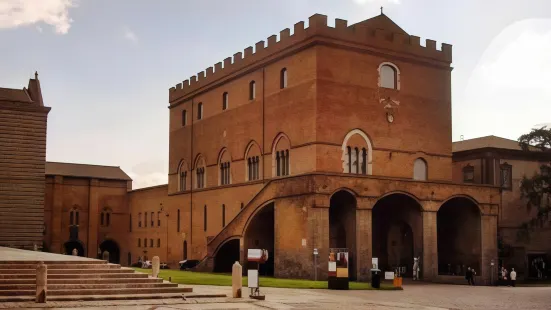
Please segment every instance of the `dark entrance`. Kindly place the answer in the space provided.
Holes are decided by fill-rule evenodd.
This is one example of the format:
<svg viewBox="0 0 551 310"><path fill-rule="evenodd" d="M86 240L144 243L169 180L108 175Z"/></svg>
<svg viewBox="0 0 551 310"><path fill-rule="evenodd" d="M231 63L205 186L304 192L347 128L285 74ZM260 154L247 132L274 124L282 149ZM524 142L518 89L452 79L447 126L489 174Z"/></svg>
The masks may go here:
<svg viewBox="0 0 551 310"><path fill-rule="evenodd" d="M237 261L240 262L240 248L239 250L240 244L239 239L234 239L226 242L222 246L217 252L215 258L213 271L221 273L231 273L233 264Z"/></svg>
<svg viewBox="0 0 551 310"><path fill-rule="evenodd" d="M384 271L395 271L396 268L400 268L403 277L413 277L412 268L414 261L414 257L422 257L423 246L422 233L423 224L422 219L421 207L417 201L411 197L405 194L392 194L380 199L375 205L372 212L373 222L373 257L379 258L379 268Z"/></svg>
<svg viewBox="0 0 551 310"><path fill-rule="evenodd" d="M329 212L329 244L330 248L347 248L349 260L348 259L349 280L355 280L357 276L355 259L356 249L356 199L350 192L343 190L337 192L331 196Z"/></svg>
<svg viewBox="0 0 551 310"><path fill-rule="evenodd" d="M103 254L105 251L109 252L109 262L112 263L119 264L120 262L120 249L118 245L115 241L111 240L104 240L100 245L100 249Z"/></svg>
<svg viewBox="0 0 551 310"><path fill-rule="evenodd" d="M438 255L438 270L439 274L464 276L465 272L468 267L474 268L477 273L481 275L481 220L479 208L472 200L462 197L456 197L445 202L440 208L437 213L437 233Z"/></svg>
<svg viewBox="0 0 551 310"><path fill-rule="evenodd" d="M74 241L69 241L64 244L64 246L65 254L69 255L73 255L72 254L73 249L77 249L78 253L78 256L84 257L85 255L86 257L84 247L81 241L77 240L72 240Z"/></svg>
<svg viewBox="0 0 551 310"><path fill-rule="evenodd" d="M268 250L269 258L267 262L260 265L259 272L261 276L274 276L274 263L275 259L274 246L274 204L272 203L265 206L253 216L246 230L245 235L244 246L245 256L249 249L264 249Z"/></svg>

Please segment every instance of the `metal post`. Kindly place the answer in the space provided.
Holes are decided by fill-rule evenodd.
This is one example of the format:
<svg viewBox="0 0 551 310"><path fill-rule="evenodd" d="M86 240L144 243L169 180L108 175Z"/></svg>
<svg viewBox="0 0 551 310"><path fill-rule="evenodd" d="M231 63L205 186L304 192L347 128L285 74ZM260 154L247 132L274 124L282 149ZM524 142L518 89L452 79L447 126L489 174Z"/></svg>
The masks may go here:
<svg viewBox="0 0 551 310"><path fill-rule="evenodd" d="M317 260L318 252L317 248L314 248L313 254L314 256L314 271L315 279L313 280L317 281Z"/></svg>

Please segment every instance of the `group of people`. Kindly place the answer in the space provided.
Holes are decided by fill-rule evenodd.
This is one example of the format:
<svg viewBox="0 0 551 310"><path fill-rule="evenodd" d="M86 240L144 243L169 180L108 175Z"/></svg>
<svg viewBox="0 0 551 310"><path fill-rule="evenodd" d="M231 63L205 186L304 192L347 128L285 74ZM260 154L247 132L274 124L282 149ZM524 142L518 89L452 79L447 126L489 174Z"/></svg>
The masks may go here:
<svg viewBox="0 0 551 310"><path fill-rule="evenodd" d="M468 281L468 285L474 286L475 284L475 279L476 273L474 269L475 268L471 269L471 267L468 267L465 276L466 280Z"/></svg>
<svg viewBox="0 0 551 310"><path fill-rule="evenodd" d="M501 278L506 284L509 280L512 287L515 287L516 283L516 280L517 276L516 272L513 267L510 272L504 267L502 265L501 270Z"/></svg>

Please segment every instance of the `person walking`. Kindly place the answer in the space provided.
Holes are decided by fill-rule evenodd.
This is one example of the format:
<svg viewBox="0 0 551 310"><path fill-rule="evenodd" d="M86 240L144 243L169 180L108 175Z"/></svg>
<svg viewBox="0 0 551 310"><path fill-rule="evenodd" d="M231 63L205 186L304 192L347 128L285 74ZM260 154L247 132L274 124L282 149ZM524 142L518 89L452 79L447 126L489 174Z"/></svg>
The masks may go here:
<svg viewBox="0 0 551 310"><path fill-rule="evenodd" d="M466 272L465 277L468 282L468 285L473 285L471 284L472 282L472 272L470 267L469 266Z"/></svg>
<svg viewBox="0 0 551 310"><path fill-rule="evenodd" d="M516 276L517 276L516 272L513 267L510 273L511 285L513 287L515 287L516 281Z"/></svg>
<svg viewBox="0 0 551 310"><path fill-rule="evenodd" d="M473 269L475 268L471 269L471 285L474 286L475 286L475 281L476 271Z"/></svg>

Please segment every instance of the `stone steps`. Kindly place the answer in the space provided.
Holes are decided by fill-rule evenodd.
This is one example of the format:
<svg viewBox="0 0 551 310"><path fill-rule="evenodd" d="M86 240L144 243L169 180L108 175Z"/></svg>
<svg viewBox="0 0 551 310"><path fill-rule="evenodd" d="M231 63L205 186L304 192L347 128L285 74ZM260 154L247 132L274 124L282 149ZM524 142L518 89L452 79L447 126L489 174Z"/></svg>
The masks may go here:
<svg viewBox="0 0 551 310"><path fill-rule="evenodd" d="M136 294L126 295L122 294L110 295L75 295L53 296L48 296L48 301L91 301L114 300L129 300L152 299L158 299L181 298L186 294L178 293L160 293L152 295L148 294ZM32 296L0 296L0 303L7 302L34 302L36 297ZM219 297L225 297L224 295ZM196 298L198 296L193 296Z"/></svg>
<svg viewBox="0 0 551 310"><path fill-rule="evenodd" d="M79 289L52 289L47 291L48 296L77 295L99 295L99 296L116 295L151 294L170 293L179 293L192 292L191 288L176 287L158 287L136 288L115 288L117 289L105 288ZM22 289L12 290L9 289L5 290L0 290L0 296L35 296L36 289L20 290Z"/></svg>
<svg viewBox="0 0 551 310"><path fill-rule="evenodd" d="M117 264L47 264L48 272L49 272L55 269L57 270L60 269L99 269L103 270L104 269L121 269L121 266ZM36 264L10 264L8 269L29 269L36 270ZM6 267L0 264L0 270Z"/></svg>
<svg viewBox="0 0 551 310"><path fill-rule="evenodd" d="M147 278L148 276L147 274L137 273L92 273L70 274L62 274L48 274L48 280L53 279L89 279L112 278ZM0 274L0 279L34 279L37 277L34 273L32 274Z"/></svg>
<svg viewBox="0 0 551 310"><path fill-rule="evenodd" d="M129 283L133 284L144 283L161 283L164 281L160 278L142 278L121 278L87 279L48 279L48 285L53 284L73 284L71 285L80 284L108 284ZM36 284L36 279L34 278L22 279L15 278L11 279L0 279L0 285L15 284Z"/></svg>
<svg viewBox="0 0 551 310"><path fill-rule="evenodd" d="M86 264L86 265L90 264L95 265L104 265L109 264L105 261L99 260L61 260L59 261L48 261L44 263L48 266L48 267L54 265L72 265L70 264L82 265ZM8 261L0 261L0 269L6 265L10 265L10 266L15 264L24 265L31 265L35 267L36 269L36 265L42 261L16 261L10 260Z"/></svg>
<svg viewBox="0 0 551 310"><path fill-rule="evenodd" d="M112 289L135 288L149 288L172 287L178 287L178 284L170 283L149 283L112 283L92 284L88 283L68 284L54 284L48 283L48 292L52 291L61 290L69 291L89 289ZM13 290L36 290L36 284L0 284L0 291Z"/></svg>
<svg viewBox="0 0 551 310"><path fill-rule="evenodd" d="M93 272L95 270L85 269L48 269L48 275L67 274L67 275L74 274L88 274ZM0 269L0 274L8 275L9 274L36 274L36 269ZM130 269L101 268L101 269L97 268L97 272L98 271L105 274L108 273L134 273L134 270Z"/></svg>

